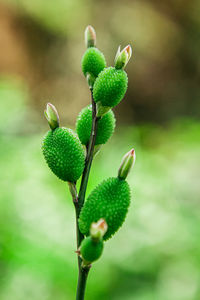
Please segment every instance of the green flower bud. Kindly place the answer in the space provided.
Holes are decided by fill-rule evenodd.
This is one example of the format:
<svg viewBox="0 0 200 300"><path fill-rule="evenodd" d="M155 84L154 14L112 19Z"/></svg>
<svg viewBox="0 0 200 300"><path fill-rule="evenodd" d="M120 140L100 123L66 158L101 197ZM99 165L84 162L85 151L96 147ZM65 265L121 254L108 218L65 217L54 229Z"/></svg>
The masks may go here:
<svg viewBox="0 0 200 300"><path fill-rule="evenodd" d="M47 103L46 110L47 111L44 111L45 116L48 122L51 129L53 130L58 127L59 127L59 116L57 111L55 107L55 106L50 103Z"/></svg>
<svg viewBox="0 0 200 300"><path fill-rule="evenodd" d="M87 48L91 47L95 47L96 45L96 33L94 29L91 25L89 25L86 27L85 34L85 43Z"/></svg>
<svg viewBox="0 0 200 300"><path fill-rule="evenodd" d="M90 227L93 222L97 222L99 219L103 218L106 222L108 226L108 229L103 238L105 240L109 239L116 231L120 228L124 221L127 213L130 202L130 188L127 182L118 178L113 178L113 177L103 181L101 184L100 184L92 191L84 205L81 211L79 219L79 229L84 235L88 236L90 232Z"/></svg>
<svg viewBox="0 0 200 300"><path fill-rule="evenodd" d="M117 69L112 67L108 67L101 72L97 78L94 84L93 90L93 94L94 100L97 104L102 110L102 106L108 108L115 107L123 98L125 94L127 89L128 79L127 75L125 71L121 69ZM99 107L98 110L99 112Z"/></svg>
<svg viewBox="0 0 200 300"><path fill-rule="evenodd" d="M85 156L83 148L80 141L77 136L72 130L67 128L60 127L53 130L48 131L43 140L42 147L43 154L47 163L49 167L56 176L62 180L72 182L76 182L82 174L84 168L85 160Z"/></svg>
<svg viewBox="0 0 200 300"><path fill-rule="evenodd" d="M118 177L122 179L126 179L127 176L135 162L135 151L136 150L132 149L123 157L122 162L119 169L118 173Z"/></svg>
<svg viewBox="0 0 200 300"><path fill-rule="evenodd" d="M90 236L89 236L82 241L80 248L80 255L83 261L83 267L86 266L90 265L93 262L99 259L102 254L104 245L103 246L103 241L102 239L97 241L97 242Z"/></svg>
<svg viewBox="0 0 200 300"><path fill-rule="evenodd" d="M119 46L115 59L115 67L116 69L120 69L125 68L125 67L130 59L132 55L132 49L130 45L126 46L121 52L120 50L120 46Z"/></svg>
<svg viewBox="0 0 200 300"><path fill-rule="evenodd" d="M88 73L96 78L101 71L106 67L106 63L105 58L102 52L100 52L97 48L93 47L91 47L87 49L83 56L82 61L82 71L85 77Z"/></svg>
<svg viewBox="0 0 200 300"><path fill-rule="evenodd" d="M76 130L80 140L82 144L87 145L89 141L91 132L92 124L92 106L90 105L86 107L79 113L76 124ZM102 118L98 120L97 131L95 145L98 145L105 144L111 136L113 134L115 126L115 119L114 114L111 109L109 112L105 114Z"/></svg>

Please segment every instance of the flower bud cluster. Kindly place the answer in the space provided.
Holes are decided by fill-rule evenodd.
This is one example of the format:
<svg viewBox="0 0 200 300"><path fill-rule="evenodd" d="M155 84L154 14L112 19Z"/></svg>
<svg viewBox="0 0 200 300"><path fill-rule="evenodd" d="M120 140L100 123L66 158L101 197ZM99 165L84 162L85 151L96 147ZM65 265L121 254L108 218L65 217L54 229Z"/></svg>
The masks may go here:
<svg viewBox="0 0 200 300"><path fill-rule="evenodd" d="M106 67L106 61L104 55L96 46L96 34L94 28L89 25L85 31L85 38L86 50L83 56L81 65L83 74L86 78L92 94L92 105L86 107L79 113L76 124L76 132L68 128L60 127L59 116L54 104L48 103L45 112L45 116L48 122L50 129L46 134L43 140L42 149L44 157L49 167L56 176L62 180L68 182L69 187L75 206L79 204L79 195L76 189L76 181L87 171L88 155L88 149L91 141L91 137L94 133L93 123L95 119L97 123L95 134L93 154L98 152L101 146L107 142L114 132L115 126L115 118L112 108L119 104L126 92L128 83L128 78L124 69L132 55L132 50L130 45L126 46L123 50L118 49L114 63L114 67ZM135 162L135 150L131 149L124 157L118 171L118 176L109 178L103 181L93 190L84 204L78 214L78 229L85 237L82 242L78 251L82 259L83 267L87 266L98 259L102 253L105 241L111 238L118 230L122 225L126 217L130 203L131 195L129 185L126 180L127 176Z"/></svg>

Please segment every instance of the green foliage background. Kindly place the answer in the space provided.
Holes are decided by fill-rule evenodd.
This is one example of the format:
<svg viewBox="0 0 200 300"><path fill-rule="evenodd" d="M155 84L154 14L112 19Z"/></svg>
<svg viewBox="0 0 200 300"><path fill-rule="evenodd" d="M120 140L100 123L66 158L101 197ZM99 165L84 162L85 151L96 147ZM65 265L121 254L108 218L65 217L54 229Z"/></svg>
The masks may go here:
<svg viewBox="0 0 200 300"><path fill-rule="evenodd" d="M94 264L89 277L86 295L86 300L200 300L200 194L199 175L200 157L199 86L196 81L199 70L199 41L196 37L200 30L198 1L169 1L169 6L153 1L106 1L107 10L103 1L11 1L0 1L0 10L3 33L0 38L4 45L0 57L0 300L74 300L77 280L77 265L75 251L75 224L74 211L67 185L57 179L47 168L40 148L42 138L48 127L42 115L45 102L51 100L58 107L62 125L74 127L77 114L89 101L89 93L80 68L81 56L84 51L83 30L89 22L97 29L99 48L104 51L111 65L119 43L125 45L129 42L135 44L135 54L127 69L129 77L129 86L126 98L116 109L117 123L116 132L95 159L89 181L88 194L104 177L115 176L122 157L133 146L136 151L136 164L128 178L132 193L132 201L126 223L114 237L106 243L103 257Z"/></svg>

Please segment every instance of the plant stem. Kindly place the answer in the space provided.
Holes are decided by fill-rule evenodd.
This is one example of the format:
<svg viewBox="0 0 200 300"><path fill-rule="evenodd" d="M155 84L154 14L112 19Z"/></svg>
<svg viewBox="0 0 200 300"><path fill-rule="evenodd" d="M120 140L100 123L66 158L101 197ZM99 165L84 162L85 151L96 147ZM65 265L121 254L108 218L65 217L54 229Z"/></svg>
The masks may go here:
<svg viewBox="0 0 200 300"><path fill-rule="evenodd" d="M85 199L86 189L87 187L90 170L93 158L94 149L96 137L97 129L97 123L99 118L96 115L96 103L94 102L92 90L91 88L92 113L92 128L89 143L87 147L87 153L85 161L85 167L83 173L79 192L78 199L76 197L76 201L74 201L75 208L76 214L76 226L77 248L77 252L79 248L81 243L84 238L84 235L80 232L78 224L78 220L82 206L83 206ZM78 262L79 276L77 290L76 300L83 300L84 298L86 283L90 267L82 267L82 260L80 256L78 254Z"/></svg>
<svg viewBox="0 0 200 300"><path fill-rule="evenodd" d="M79 204L80 211L84 203L86 190L89 176L89 174L93 158L93 155L96 138L97 126L97 122L99 118L96 115L96 104L94 101L92 91L91 89L92 107L92 127L90 139L87 149L87 154L85 162L85 168L83 172L81 184L79 194L78 200Z"/></svg>
<svg viewBox="0 0 200 300"><path fill-rule="evenodd" d="M86 284L87 279L90 268L91 267L86 267L82 268L82 266L79 270L79 276L77 290L76 300L84 300L84 299Z"/></svg>

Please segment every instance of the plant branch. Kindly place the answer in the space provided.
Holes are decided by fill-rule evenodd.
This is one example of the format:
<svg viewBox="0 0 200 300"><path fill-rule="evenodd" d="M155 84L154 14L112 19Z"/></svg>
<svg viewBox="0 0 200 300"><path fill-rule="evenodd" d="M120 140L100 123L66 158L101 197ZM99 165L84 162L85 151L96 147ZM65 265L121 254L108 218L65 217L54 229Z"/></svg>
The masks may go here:
<svg viewBox="0 0 200 300"><path fill-rule="evenodd" d="M90 266L88 267L81 268L83 267L81 267L79 271L79 276L77 289L76 300L84 300L84 299L86 284L87 279L90 268Z"/></svg>
<svg viewBox="0 0 200 300"><path fill-rule="evenodd" d="M80 212L85 200L85 197L88 180L91 166L93 158L94 148L96 139L97 127L97 123L99 118L96 115L96 104L94 101L92 91L91 89L92 112L92 129L91 131L90 140L87 147L87 153L85 163L85 167L83 172L81 184L78 197L77 214L79 218L79 216ZM81 242L82 240L78 241ZM80 245L79 243L78 247Z"/></svg>
<svg viewBox="0 0 200 300"><path fill-rule="evenodd" d="M76 217L76 226L77 248L77 252L79 248L83 239L84 239L84 235L80 232L78 224L78 221L81 209L83 205L85 200L85 196L88 182L90 170L93 158L94 149L96 138L98 117L96 115L96 103L94 102L92 90L91 88L92 113L92 126L90 138L89 142L87 146L87 152L85 162L85 167L82 176L82 178L79 192L78 197L73 197L74 207L75 205ZM77 290L76 300L83 300L84 298L86 283L90 267L82 267L82 260L80 256L78 254L78 260L79 276Z"/></svg>

